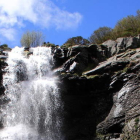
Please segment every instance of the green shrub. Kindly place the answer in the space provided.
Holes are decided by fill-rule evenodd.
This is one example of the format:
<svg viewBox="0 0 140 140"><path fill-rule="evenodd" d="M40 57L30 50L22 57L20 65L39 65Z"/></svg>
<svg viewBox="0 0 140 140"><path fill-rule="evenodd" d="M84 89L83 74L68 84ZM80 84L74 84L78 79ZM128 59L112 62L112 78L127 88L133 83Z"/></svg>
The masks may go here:
<svg viewBox="0 0 140 140"><path fill-rule="evenodd" d="M65 46L67 48L71 46L78 45L89 45L90 41L89 43L89 40L86 39L81 36L76 36L78 37L73 37L68 39L62 46L62 47Z"/></svg>
<svg viewBox="0 0 140 140"><path fill-rule="evenodd" d="M113 29L109 27L103 26L105 27L100 27L92 33L90 37L89 36L90 43L95 44L100 44L109 39L115 40L116 39L119 37L135 36L140 33L140 10L138 10L136 16L130 15L118 21L115 26L114 29Z"/></svg>
<svg viewBox="0 0 140 140"><path fill-rule="evenodd" d="M135 124L138 124L139 122L139 118L136 118L135 120Z"/></svg>

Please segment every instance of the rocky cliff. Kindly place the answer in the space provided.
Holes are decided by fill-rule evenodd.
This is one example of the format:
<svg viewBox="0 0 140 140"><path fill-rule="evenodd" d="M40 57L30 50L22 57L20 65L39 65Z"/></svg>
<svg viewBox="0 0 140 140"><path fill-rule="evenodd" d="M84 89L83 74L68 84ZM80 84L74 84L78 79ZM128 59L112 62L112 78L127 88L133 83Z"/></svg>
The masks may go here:
<svg viewBox="0 0 140 140"><path fill-rule="evenodd" d="M59 76L61 80L59 84L63 102L64 107L63 114L64 123L63 129L65 136L65 140L129 140L133 140L140 139L139 132L140 134L140 95L139 91L140 87L140 78L139 74L140 64L140 40L139 36L137 37L118 38L116 41L109 40L100 45L80 46L81 45L74 46L70 48L60 49L56 49L54 52L54 57L56 64L55 71Z"/></svg>

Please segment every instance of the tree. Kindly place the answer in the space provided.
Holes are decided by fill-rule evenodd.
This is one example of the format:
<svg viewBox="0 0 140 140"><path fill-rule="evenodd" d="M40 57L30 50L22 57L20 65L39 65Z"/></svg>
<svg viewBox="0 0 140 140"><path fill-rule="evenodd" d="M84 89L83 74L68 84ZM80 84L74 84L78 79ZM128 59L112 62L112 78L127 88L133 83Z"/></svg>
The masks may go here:
<svg viewBox="0 0 140 140"><path fill-rule="evenodd" d="M42 32L34 31L26 31L22 36L20 41L22 46L29 47L27 48L32 47L40 46L44 41L44 34L43 36Z"/></svg>
<svg viewBox="0 0 140 140"><path fill-rule="evenodd" d="M73 37L68 39L63 45L64 46L68 46L68 47L76 45L88 45L90 42L86 39L85 39L81 36L76 36L78 37Z"/></svg>
<svg viewBox="0 0 140 140"><path fill-rule="evenodd" d="M117 37L132 36L136 35L137 33L137 31L140 25L138 24L140 24L137 17L133 16L126 16L128 17L124 18L117 22L117 23L114 29L114 33L115 33Z"/></svg>
<svg viewBox="0 0 140 140"><path fill-rule="evenodd" d="M113 39L114 40L118 38L118 37L122 37L135 36L138 34L140 34L140 10L137 10L137 14L136 16L130 15L118 21L114 28L114 29L104 26L105 27L101 27L94 31L89 38L90 43L95 44L100 44L109 39Z"/></svg>
<svg viewBox="0 0 140 140"><path fill-rule="evenodd" d="M89 38L90 43L94 44L98 44L102 43L108 39L110 39L112 35L112 30L113 32L112 28L104 26L105 27L101 27L93 32Z"/></svg>

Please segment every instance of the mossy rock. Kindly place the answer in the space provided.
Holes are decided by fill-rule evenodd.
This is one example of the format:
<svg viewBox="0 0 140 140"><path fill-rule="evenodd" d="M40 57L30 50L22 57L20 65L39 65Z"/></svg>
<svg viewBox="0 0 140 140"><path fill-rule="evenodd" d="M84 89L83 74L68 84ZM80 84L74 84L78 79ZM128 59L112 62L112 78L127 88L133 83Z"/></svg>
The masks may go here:
<svg viewBox="0 0 140 140"><path fill-rule="evenodd" d="M93 79L98 77L99 78L101 76L97 75L91 75L86 77L88 78L86 79Z"/></svg>

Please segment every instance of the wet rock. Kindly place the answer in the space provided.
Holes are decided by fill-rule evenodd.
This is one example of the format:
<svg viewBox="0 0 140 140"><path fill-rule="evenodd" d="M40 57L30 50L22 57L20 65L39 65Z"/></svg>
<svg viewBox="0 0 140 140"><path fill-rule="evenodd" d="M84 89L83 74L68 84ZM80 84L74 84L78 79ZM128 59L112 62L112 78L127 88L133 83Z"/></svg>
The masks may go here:
<svg viewBox="0 0 140 140"><path fill-rule="evenodd" d="M0 96L4 94L5 89L3 85L2 84L1 82L0 86L1 84L0 89Z"/></svg>
<svg viewBox="0 0 140 140"><path fill-rule="evenodd" d="M66 58L68 57L68 48L64 48L63 51L63 57Z"/></svg>
<svg viewBox="0 0 140 140"><path fill-rule="evenodd" d="M6 60L8 57L9 56L1 55L0 56L1 61L2 60Z"/></svg>
<svg viewBox="0 0 140 140"><path fill-rule="evenodd" d="M65 54L63 50L64 49L53 47L52 50L52 52L54 60L54 67L52 68L56 68L62 66L68 59L69 58L65 56L67 56L65 51ZM67 51L67 50L66 49L66 51Z"/></svg>
<svg viewBox="0 0 140 140"><path fill-rule="evenodd" d="M29 51L30 49L30 47L24 47L24 51Z"/></svg>

